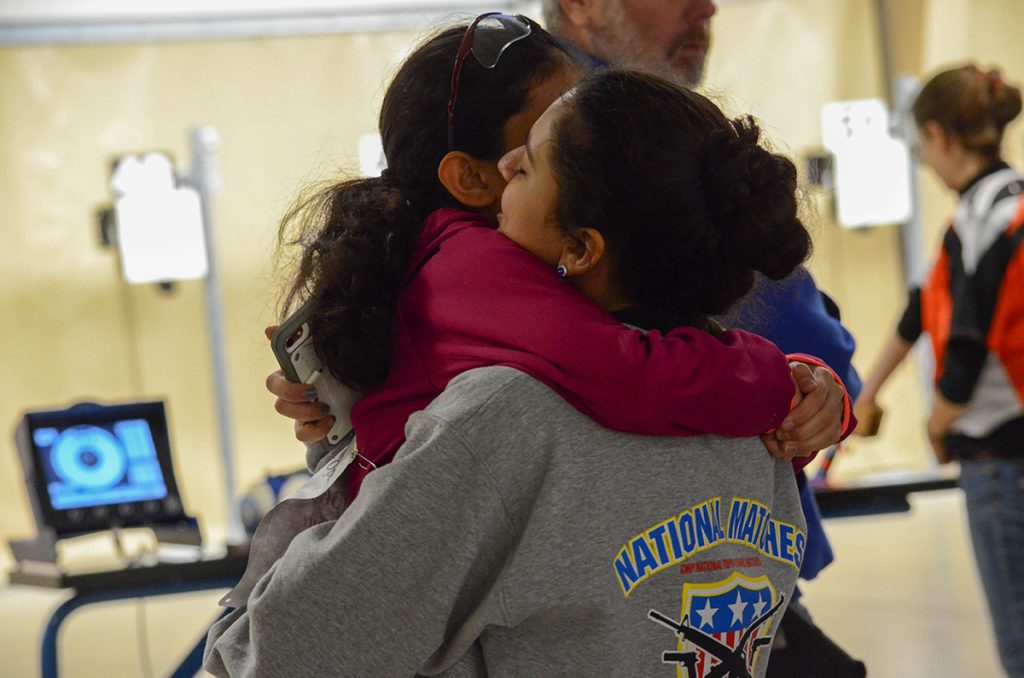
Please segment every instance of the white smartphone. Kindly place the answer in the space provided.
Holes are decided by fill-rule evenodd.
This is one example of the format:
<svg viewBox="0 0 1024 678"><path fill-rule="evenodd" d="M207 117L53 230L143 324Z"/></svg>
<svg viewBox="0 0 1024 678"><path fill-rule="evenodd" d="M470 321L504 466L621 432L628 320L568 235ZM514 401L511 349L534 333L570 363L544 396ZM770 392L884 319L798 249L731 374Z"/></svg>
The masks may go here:
<svg viewBox="0 0 1024 678"><path fill-rule="evenodd" d="M352 430L350 412L358 397L356 393L336 380L323 366L313 347L312 338L309 322L312 312L309 304L305 304L283 322L271 338L272 349L286 377L294 383L307 383L316 387L319 399L330 406L330 414L335 417L335 423L326 438L331 445L336 445L344 440Z"/></svg>

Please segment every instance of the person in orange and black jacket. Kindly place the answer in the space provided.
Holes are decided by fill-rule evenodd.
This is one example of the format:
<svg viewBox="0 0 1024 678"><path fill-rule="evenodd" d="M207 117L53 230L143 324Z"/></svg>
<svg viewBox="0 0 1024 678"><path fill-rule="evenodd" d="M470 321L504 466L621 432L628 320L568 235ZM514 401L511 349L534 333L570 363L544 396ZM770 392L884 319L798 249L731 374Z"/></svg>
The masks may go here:
<svg viewBox="0 0 1024 678"><path fill-rule="evenodd" d="M936 362L934 402L928 424L928 435L939 462L959 461L974 551L990 609L1001 661L1010 677L1024 678L1024 580L1019 576L1024 550L1024 249L1024 176L1004 162L1000 152L1005 126L1021 113L1021 90L1006 83L998 70L984 71L971 64L941 72L926 83L914 103L913 112L918 129L920 157L959 198L958 208L945 235L935 264L924 285L911 291L909 304L893 336L866 381L857 406L862 418L871 420L879 390L922 333L929 333Z"/></svg>

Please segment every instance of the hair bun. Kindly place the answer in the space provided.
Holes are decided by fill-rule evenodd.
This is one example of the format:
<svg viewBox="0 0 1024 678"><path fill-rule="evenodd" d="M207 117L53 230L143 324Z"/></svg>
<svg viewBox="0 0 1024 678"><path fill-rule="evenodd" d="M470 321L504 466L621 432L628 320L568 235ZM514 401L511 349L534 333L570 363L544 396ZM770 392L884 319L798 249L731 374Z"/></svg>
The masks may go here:
<svg viewBox="0 0 1024 678"><path fill-rule="evenodd" d="M761 144L761 129L750 115L730 120L730 129L722 131L711 147L706 188L718 228L734 231L733 241L739 264L748 266L773 279L783 279L808 256L810 249L810 239L799 217L796 196L797 175L795 166L788 158L772 152Z"/></svg>
<svg viewBox="0 0 1024 678"><path fill-rule="evenodd" d="M999 129L1003 128L1020 114L1022 109L1021 90L1006 83L999 69L992 69L985 74L992 103L992 111L993 119Z"/></svg>

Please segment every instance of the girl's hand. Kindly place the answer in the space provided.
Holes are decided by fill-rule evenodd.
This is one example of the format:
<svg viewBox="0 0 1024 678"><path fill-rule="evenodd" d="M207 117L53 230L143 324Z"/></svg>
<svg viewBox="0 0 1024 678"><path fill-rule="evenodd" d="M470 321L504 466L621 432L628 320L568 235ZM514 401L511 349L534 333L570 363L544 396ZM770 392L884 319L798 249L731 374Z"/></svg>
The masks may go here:
<svg viewBox="0 0 1024 678"><path fill-rule="evenodd" d="M822 449L838 442L842 434L844 388L835 380L831 371L826 368L791 362L792 373L797 385L798 401L777 431L761 436L765 446L774 457L788 460L811 455Z"/></svg>
<svg viewBox="0 0 1024 678"><path fill-rule="evenodd" d="M334 417L330 415L328 407L325 403L319 402L315 387L307 384L298 384L288 381L281 371L277 370L268 375L265 382L267 390L276 397L274 407L279 414L294 420L294 433L297 440L306 443L311 443L323 439L327 435L334 423ZM265 332L268 340L277 328L277 325L266 327Z"/></svg>

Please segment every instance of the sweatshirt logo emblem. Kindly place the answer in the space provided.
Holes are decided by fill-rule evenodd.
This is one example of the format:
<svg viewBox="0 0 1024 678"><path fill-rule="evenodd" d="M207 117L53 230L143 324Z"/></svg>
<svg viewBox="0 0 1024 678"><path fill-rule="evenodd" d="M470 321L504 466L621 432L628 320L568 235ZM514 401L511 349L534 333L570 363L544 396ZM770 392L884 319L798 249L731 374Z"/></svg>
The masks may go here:
<svg viewBox="0 0 1024 678"><path fill-rule="evenodd" d="M752 678L759 650L771 644L774 633L773 617L784 607L785 595L778 595L767 576L752 578L735 572L725 580L706 584L683 583L681 619L673 618L654 609L649 610L648 619L672 631L677 637L676 648L662 653L662 662L676 666L677 678Z"/></svg>
<svg viewBox="0 0 1024 678"><path fill-rule="evenodd" d="M800 570L806 544L806 534L796 526L774 518L769 507L753 499L734 497L726 505L720 497L714 497L684 510L663 520L631 538L619 549L613 561L614 572L624 597L628 597L637 586L665 568L680 565L695 555L721 544L730 543L743 545L762 555Z"/></svg>

